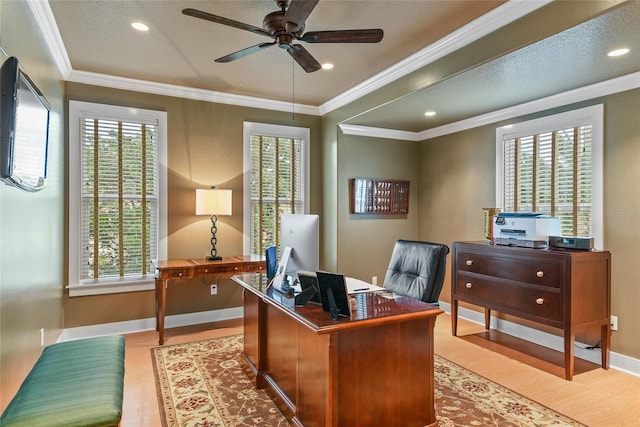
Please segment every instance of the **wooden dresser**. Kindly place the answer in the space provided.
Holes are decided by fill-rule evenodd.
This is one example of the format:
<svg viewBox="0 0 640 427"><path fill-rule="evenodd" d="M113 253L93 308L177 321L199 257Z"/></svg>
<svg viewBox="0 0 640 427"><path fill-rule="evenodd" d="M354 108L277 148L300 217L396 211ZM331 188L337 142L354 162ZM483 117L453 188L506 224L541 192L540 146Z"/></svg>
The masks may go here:
<svg viewBox="0 0 640 427"><path fill-rule="evenodd" d="M452 256L452 280L451 293L452 334L457 335L457 322L458 302L461 301L484 307L485 311L485 327L489 330L492 310L562 329L564 333L565 378L570 381L573 375L575 330L599 326L601 334L602 367L608 370L610 338L610 290L611 260L609 251L580 251L553 249L533 249L493 245L483 242L454 242Z"/></svg>

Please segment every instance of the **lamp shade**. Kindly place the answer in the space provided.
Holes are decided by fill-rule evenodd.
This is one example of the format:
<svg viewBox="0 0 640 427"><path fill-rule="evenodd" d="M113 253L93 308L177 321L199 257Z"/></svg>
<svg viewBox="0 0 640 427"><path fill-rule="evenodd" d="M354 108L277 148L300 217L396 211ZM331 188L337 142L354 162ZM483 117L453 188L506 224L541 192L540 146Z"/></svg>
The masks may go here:
<svg viewBox="0 0 640 427"><path fill-rule="evenodd" d="M232 215L232 190L228 189L196 189L196 215Z"/></svg>

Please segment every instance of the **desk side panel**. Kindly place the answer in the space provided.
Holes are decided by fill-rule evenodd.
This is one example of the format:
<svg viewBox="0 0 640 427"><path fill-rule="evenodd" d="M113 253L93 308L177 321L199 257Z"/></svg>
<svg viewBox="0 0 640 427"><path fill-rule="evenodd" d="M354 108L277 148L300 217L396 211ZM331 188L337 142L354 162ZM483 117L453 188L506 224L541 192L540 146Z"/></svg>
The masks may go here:
<svg viewBox="0 0 640 427"><path fill-rule="evenodd" d="M264 370L264 332L260 330L260 325L264 325L264 302L254 294L243 289L244 311L243 325L244 327L244 357L253 376L254 384L257 388L263 388L264 384L262 381L262 374Z"/></svg>
<svg viewBox="0 0 640 427"><path fill-rule="evenodd" d="M380 424L380 420L385 420L385 425L395 426L426 425L435 423L435 416L433 390L433 331L435 316L411 321L391 323L372 328L339 332L337 355L339 361L338 384L338 396L337 400L339 419L337 425L358 426L362 427Z"/></svg>
<svg viewBox="0 0 640 427"><path fill-rule="evenodd" d="M334 425L330 422L333 417L331 412L333 408L330 387L332 383L331 378L331 355L330 334L317 334L305 326L298 323L298 338L299 342L298 355L298 381L297 418L305 427L326 426Z"/></svg>
<svg viewBox="0 0 640 427"><path fill-rule="evenodd" d="M292 317L270 304L265 304L265 327L261 329L265 335L265 365L265 377L270 386L271 391L275 393L271 397L284 413L288 417L296 413L296 400L298 349L298 323Z"/></svg>

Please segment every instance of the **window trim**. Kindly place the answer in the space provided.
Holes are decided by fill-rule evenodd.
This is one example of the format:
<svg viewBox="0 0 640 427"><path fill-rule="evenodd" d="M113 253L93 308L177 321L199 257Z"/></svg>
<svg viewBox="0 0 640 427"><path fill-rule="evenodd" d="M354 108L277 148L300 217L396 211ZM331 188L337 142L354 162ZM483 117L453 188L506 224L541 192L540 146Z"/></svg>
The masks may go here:
<svg viewBox="0 0 640 427"><path fill-rule="evenodd" d="M250 190L251 182L251 162L250 141L252 135L259 135L285 138L300 139L304 140L305 160L304 158L305 169L304 184L305 188L304 211L306 215L310 210L310 128L243 121L243 125L243 234L243 253L247 254L250 253L250 212L251 194Z"/></svg>
<svg viewBox="0 0 640 427"><path fill-rule="evenodd" d="M604 210L603 199L603 163L604 155L603 151L604 139L604 104L595 105L566 112L500 127L496 129L496 207L504 208L504 140L553 130L590 124L592 128L592 167L591 171L592 189L592 206L591 213L594 247L600 249L604 248L603 214Z"/></svg>
<svg viewBox="0 0 640 427"><path fill-rule="evenodd" d="M69 266L67 286L70 297L77 296L115 293L155 289L154 272L150 272L145 276L138 279L126 278L84 281L80 280L80 213L81 209L80 190L81 173L80 160L80 128L79 124L81 116L88 115L95 117L103 117L111 119L130 120L134 118L157 123L158 139L158 198L158 258L167 259L167 113L163 111L150 110L127 107L70 100L69 105L68 137L69 149L69 167L68 202L69 220L68 224L69 248Z"/></svg>

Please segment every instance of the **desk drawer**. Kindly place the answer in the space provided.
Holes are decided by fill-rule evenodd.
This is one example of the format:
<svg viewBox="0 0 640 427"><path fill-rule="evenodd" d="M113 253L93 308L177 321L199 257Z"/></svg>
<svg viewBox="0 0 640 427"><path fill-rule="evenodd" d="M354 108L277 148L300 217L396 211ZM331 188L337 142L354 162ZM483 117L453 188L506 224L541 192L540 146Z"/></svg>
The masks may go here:
<svg viewBox="0 0 640 427"><path fill-rule="evenodd" d="M238 271L238 267L233 265L224 264L216 265L213 264L209 265L201 265L196 267L196 275L216 274L225 273L234 273Z"/></svg>
<svg viewBox="0 0 640 427"><path fill-rule="evenodd" d="M546 289L542 286L529 285L525 283L466 273L459 271L457 275L457 281L455 289L455 297L475 304L491 307L495 310L524 317L537 318L542 318L558 322L562 322L562 303L559 289Z"/></svg>
<svg viewBox="0 0 640 427"><path fill-rule="evenodd" d="M193 277L193 269L172 269L170 270L166 270L162 272L164 280L165 279L176 279L189 278Z"/></svg>
<svg viewBox="0 0 640 427"><path fill-rule="evenodd" d="M535 284L538 285L559 288L562 278L562 267L561 263L547 260L529 260L517 257L503 256L492 254L485 254L469 251L459 251L457 258L457 270L472 272L483 275L499 277L506 279Z"/></svg>
<svg viewBox="0 0 640 427"><path fill-rule="evenodd" d="M259 272L263 270L264 270L264 263L260 262L248 262L243 264L243 271L246 272Z"/></svg>

